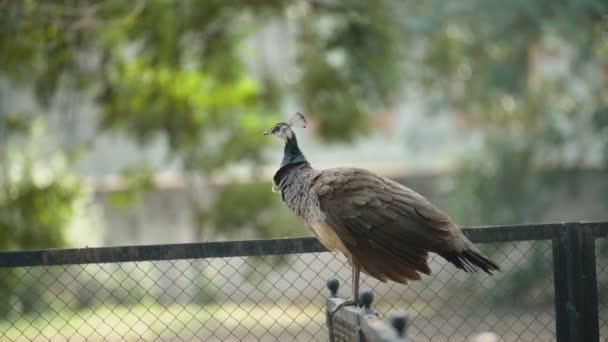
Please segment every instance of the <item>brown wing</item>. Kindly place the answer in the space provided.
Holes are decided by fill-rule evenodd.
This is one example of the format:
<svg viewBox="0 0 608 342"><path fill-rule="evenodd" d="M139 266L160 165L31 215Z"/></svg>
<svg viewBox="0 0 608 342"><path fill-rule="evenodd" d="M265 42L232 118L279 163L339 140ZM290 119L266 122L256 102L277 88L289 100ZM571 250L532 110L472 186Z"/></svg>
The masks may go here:
<svg viewBox="0 0 608 342"><path fill-rule="evenodd" d="M456 236L457 229L448 216L436 208L426 199L412 190L385 178L379 177L366 170L350 168L325 169L316 179L313 188L318 196L321 209L326 216L326 223L333 228L351 254L354 263L359 263L365 272L383 281L388 278L403 283L408 279L420 279L419 272L431 274L427 263L429 251L436 251L459 240Z"/></svg>

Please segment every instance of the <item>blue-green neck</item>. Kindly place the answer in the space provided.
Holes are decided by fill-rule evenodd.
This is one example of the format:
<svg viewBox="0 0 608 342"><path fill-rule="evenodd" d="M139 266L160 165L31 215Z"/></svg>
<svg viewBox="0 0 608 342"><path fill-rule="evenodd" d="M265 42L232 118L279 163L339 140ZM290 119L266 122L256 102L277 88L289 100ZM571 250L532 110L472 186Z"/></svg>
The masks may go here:
<svg viewBox="0 0 608 342"><path fill-rule="evenodd" d="M286 139L284 150L284 154L281 166L284 166L292 163L307 162L306 158L301 151L298 146L297 140L295 134L290 137Z"/></svg>

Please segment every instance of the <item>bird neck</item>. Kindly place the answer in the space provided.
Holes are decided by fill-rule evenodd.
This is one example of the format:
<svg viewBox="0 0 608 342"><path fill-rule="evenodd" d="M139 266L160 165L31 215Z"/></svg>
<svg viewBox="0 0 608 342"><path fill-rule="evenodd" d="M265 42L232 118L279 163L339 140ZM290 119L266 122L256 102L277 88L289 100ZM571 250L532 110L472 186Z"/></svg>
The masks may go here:
<svg viewBox="0 0 608 342"><path fill-rule="evenodd" d="M295 134L291 134L293 135L287 137L285 141L284 152L283 161L282 159L281 167L287 165L287 164L304 162L308 163L304 155L300 149L298 145L297 140Z"/></svg>

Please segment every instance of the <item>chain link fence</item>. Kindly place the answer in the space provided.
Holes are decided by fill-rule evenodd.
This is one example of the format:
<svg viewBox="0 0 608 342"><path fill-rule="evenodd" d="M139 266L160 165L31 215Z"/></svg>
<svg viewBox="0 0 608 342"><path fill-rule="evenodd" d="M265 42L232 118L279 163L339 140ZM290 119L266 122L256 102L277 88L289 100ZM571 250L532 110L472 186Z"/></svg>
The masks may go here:
<svg viewBox="0 0 608 342"><path fill-rule="evenodd" d="M326 252L313 239L281 239L270 244L266 241L252 241L243 249L228 242L215 252L205 244L159 246L165 252L147 253L145 247L106 248L100 253L92 253L90 248L56 256L52 251L31 255L26 252L0 253L0 300L0 341L326 341L328 337L325 314L326 280L336 276L342 284L338 293L343 298L351 294L350 268L342 255ZM464 273L435 255L431 262L433 275L407 285L380 282L362 274L362 288L372 288L375 296L374 307L383 319L396 311L407 311L410 317L409 335L417 341L469 341L482 332L492 332L501 337L501 341L553 341L557 338L551 240L484 243L481 248L502 266L503 271L494 276ZM600 288L600 323L602 336L607 336L606 291ZM598 263L598 280L606 278L608 269Z"/></svg>

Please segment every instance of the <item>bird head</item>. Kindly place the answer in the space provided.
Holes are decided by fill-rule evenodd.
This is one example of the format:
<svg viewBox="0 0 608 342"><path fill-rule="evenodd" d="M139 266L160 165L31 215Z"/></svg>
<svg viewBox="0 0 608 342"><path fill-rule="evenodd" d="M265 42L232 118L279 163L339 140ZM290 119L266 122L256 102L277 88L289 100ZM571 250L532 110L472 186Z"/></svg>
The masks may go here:
<svg viewBox="0 0 608 342"><path fill-rule="evenodd" d="M294 134L291 128L294 127L300 127L305 128L307 123L305 118L302 114L298 112L292 118L289 123L285 122L280 122L276 124L271 128L264 133L264 135L273 135L278 137L285 141L289 140L289 139L293 138Z"/></svg>

